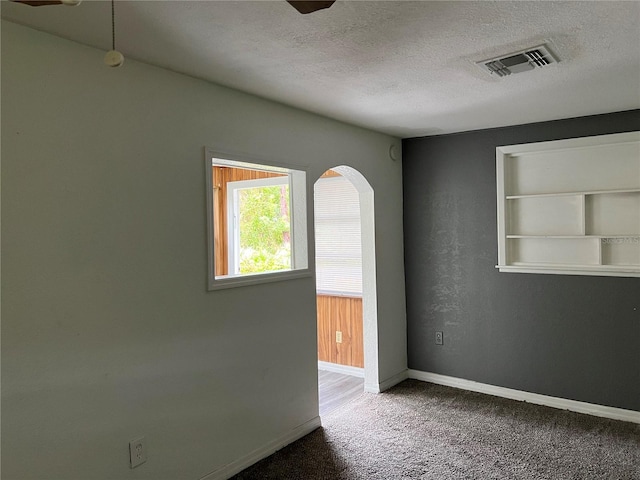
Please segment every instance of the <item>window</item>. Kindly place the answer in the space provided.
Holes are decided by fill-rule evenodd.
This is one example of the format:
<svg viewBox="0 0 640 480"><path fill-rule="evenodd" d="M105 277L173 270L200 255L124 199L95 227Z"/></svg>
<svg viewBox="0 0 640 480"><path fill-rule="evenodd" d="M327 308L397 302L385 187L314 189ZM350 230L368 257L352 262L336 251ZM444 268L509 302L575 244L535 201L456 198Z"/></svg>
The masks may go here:
<svg viewBox="0 0 640 480"><path fill-rule="evenodd" d="M209 289L227 288L235 286L273 281L308 275L306 204L306 172L279 164L253 163L208 151L206 157L208 229L209 278Z"/></svg>
<svg viewBox="0 0 640 480"><path fill-rule="evenodd" d="M290 216L290 198L289 179L287 175L279 175L274 177L252 180L237 181L227 183L227 234L228 256L228 274L233 275L289 270L292 264L290 234L291 227Z"/></svg>
<svg viewBox="0 0 640 480"><path fill-rule="evenodd" d="M357 189L344 177L335 175L321 178L316 182L314 191L316 254L316 287L319 294L358 297L362 296L362 253L359 196Z"/></svg>

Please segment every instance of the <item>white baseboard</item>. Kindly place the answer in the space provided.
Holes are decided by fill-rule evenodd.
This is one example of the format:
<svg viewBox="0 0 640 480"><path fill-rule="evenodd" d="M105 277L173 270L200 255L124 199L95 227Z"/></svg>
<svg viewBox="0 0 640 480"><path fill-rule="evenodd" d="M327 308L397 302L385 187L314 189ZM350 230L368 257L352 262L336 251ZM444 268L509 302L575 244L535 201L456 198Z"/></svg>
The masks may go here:
<svg viewBox="0 0 640 480"><path fill-rule="evenodd" d="M369 384L365 383L364 388L364 392L376 393L380 393L385 391L408 378L408 370L403 370L397 374L377 384Z"/></svg>
<svg viewBox="0 0 640 480"><path fill-rule="evenodd" d="M337 364L322 361L318 361L318 370L329 371L357 377L364 378L364 369L362 368L356 367Z"/></svg>
<svg viewBox="0 0 640 480"><path fill-rule="evenodd" d="M204 476L199 480L225 480L229 478L286 446L310 433L321 426L321 421L319 416L297 427L288 433L280 437L253 451L247 455L215 471Z"/></svg>
<svg viewBox="0 0 640 480"><path fill-rule="evenodd" d="M616 420L620 420L640 424L640 412L555 397L506 388L448 376L415 370L408 370L408 377L414 379L476 392L537 404Z"/></svg>

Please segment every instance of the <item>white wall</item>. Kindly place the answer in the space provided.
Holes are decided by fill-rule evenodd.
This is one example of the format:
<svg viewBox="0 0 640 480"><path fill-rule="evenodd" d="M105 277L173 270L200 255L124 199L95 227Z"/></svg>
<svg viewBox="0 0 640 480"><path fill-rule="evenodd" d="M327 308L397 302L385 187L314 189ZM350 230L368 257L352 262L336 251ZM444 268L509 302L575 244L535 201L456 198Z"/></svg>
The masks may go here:
<svg viewBox="0 0 640 480"><path fill-rule="evenodd" d="M264 155L309 167L311 183L332 165L346 164L361 171L375 189L380 382L406 369L406 334L402 240L401 163L389 160L388 150L393 138L336 122L128 59L120 70L103 66L103 52L2 21L2 471L4 479L197 479L241 458L317 416L315 297L314 278L206 292L205 194L203 147ZM128 440L146 434L149 462L134 470L128 468Z"/></svg>

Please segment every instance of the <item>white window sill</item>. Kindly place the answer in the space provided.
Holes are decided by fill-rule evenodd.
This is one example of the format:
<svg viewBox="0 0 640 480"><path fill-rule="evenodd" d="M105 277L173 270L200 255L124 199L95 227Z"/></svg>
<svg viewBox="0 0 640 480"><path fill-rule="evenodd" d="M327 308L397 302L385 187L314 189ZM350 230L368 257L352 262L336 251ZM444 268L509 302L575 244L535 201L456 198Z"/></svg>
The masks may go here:
<svg viewBox="0 0 640 480"><path fill-rule="evenodd" d="M258 273L249 275L242 275L217 277L209 280L208 290L212 291L216 290L243 287L252 285L276 282L307 277L312 277L311 269L301 269L299 270L290 270L286 271Z"/></svg>
<svg viewBox="0 0 640 480"><path fill-rule="evenodd" d="M337 291L321 290L317 290L317 295L330 296L335 297L358 298L362 298L362 293L345 292Z"/></svg>

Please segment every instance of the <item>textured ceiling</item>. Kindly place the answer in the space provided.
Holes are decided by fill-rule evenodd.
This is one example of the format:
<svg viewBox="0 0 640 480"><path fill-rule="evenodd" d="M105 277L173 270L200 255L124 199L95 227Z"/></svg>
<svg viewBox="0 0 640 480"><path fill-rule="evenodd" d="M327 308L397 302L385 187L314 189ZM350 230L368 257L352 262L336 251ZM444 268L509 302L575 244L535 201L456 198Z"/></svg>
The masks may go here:
<svg viewBox="0 0 640 480"><path fill-rule="evenodd" d="M438 134L640 108L640 1L545 2L541 1L453 2L355 1L338 0L331 8L308 15L301 15L283 0L266 1L116 1L117 47L128 57L194 76L348 122L402 137ZM33 7L2 1L2 18L106 50L110 49L111 31L110 2L86 1L76 7ZM560 63L499 79L483 71L474 62L537 45L546 42L560 59Z"/></svg>

